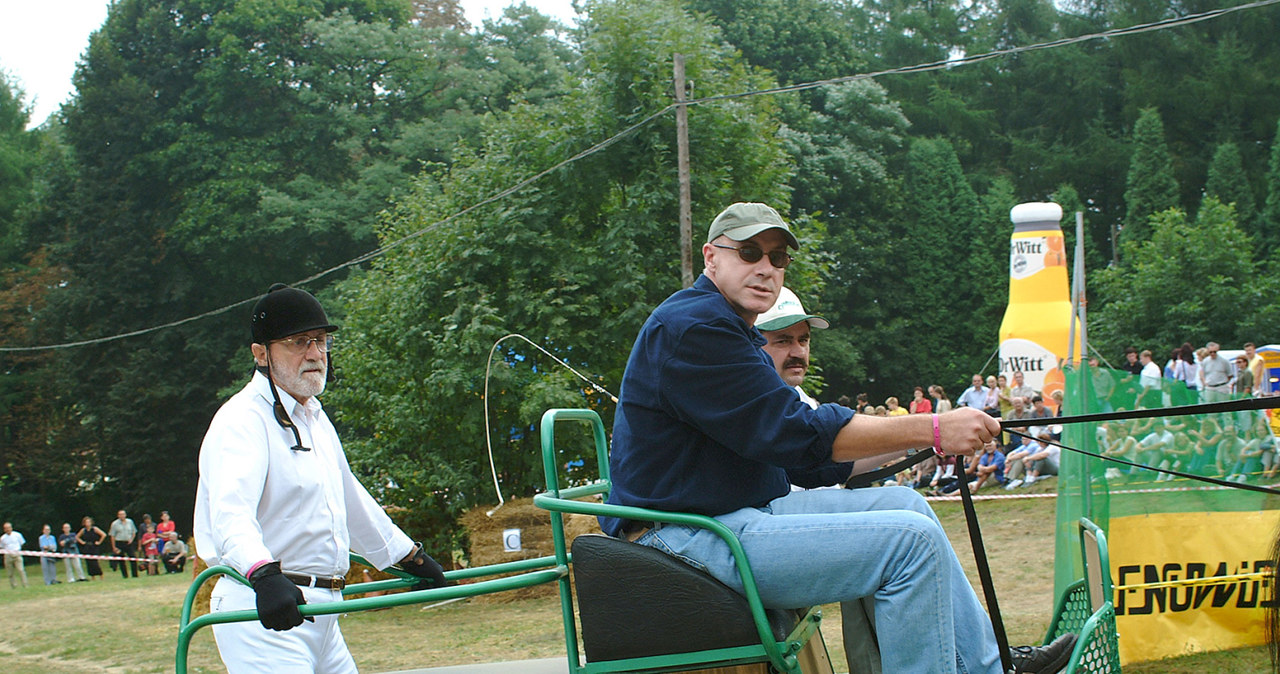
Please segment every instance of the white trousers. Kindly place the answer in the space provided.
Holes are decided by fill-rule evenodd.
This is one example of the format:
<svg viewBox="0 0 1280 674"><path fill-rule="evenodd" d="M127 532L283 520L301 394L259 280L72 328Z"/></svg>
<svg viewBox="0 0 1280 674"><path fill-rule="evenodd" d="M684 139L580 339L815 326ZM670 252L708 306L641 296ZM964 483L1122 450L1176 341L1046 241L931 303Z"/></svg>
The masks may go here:
<svg viewBox="0 0 1280 674"><path fill-rule="evenodd" d="M314 622L305 621L299 626L286 631L275 631L264 628L258 620L214 625L213 630L219 653L230 674L255 674L265 672L273 674L346 674L358 671L340 631L337 614L314 616ZM216 583L211 599L211 612L256 609L254 591L250 588L224 576ZM301 587L306 601L311 604L341 601L341 591Z"/></svg>

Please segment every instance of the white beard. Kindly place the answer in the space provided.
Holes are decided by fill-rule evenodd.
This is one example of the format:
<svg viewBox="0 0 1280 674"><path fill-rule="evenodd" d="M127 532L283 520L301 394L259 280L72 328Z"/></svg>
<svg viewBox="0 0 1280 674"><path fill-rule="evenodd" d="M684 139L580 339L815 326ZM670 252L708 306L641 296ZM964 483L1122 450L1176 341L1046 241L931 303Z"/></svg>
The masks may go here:
<svg viewBox="0 0 1280 674"><path fill-rule="evenodd" d="M296 371L290 371L277 365L272 365L270 370L272 378L276 385L297 399L305 400L320 395L326 387L327 357L320 361L302 361Z"/></svg>

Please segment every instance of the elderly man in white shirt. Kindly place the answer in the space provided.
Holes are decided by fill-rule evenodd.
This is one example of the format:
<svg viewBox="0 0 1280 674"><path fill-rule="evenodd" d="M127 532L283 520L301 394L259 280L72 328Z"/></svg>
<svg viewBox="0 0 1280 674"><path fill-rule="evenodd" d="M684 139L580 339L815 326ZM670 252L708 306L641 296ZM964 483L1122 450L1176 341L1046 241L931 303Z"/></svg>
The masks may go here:
<svg viewBox="0 0 1280 674"><path fill-rule="evenodd" d="M257 368L250 382L217 411L200 450L195 529L196 551L209 565L228 564L251 580L251 589L225 576L215 586L211 601L212 612L257 608L260 623L238 622L213 627L219 652L229 672L356 672L356 667L339 630L336 614L303 619L297 607L301 604L340 601L352 549L381 569L398 563L408 572L425 579L421 587L445 585L442 568L392 522L352 474L336 432L317 399L329 378L329 355L337 326L331 325L318 301L307 292L276 283L254 306L251 349Z"/></svg>

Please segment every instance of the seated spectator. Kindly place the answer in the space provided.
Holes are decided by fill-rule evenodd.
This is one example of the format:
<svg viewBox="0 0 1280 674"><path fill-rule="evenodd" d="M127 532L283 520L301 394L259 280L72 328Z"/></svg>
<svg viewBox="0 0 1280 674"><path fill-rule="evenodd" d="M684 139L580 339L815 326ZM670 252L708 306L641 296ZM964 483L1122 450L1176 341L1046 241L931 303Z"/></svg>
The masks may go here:
<svg viewBox="0 0 1280 674"><path fill-rule="evenodd" d="M1137 447L1137 463L1149 466L1158 466L1165 460L1165 449L1174 445L1174 436L1166 427L1161 419L1153 419L1150 428L1150 432L1143 436ZM1130 469L1130 475L1136 474L1140 469L1135 467Z"/></svg>
<svg viewBox="0 0 1280 674"><path fill-rule="evenodd" d="M1022 486L1029 486L1044 478L1058 475L1061 448L1055 444L1052 432L1048 427L1038 427L1032 431L1037 440L1010 454L1006 459L1006 489L1013 489Z"/></svg>
<svg viewBox="0 0 1280 674"><path fill-rule="evenodd" d="M887 411L886 416L902 416L908 414L908 410L900 406L897 398L892 396L887 398L885 404Z"/></svg>
<svg viewBox="0 0 1280 674"><path fill-rule="evenodd" d="M941 414L951 410L953 406L951 402L947 397L945 390L939 385L934 384L929 387L930 396L934 399L933 409L935 413Z"/></svg>
<svg viewBox="0 0 1280 674"><path fill-rule="evenodd" d="M1026 439L1015 433L1029 434L1029 425L1010 426L1005 434L1005 449L1007 458L1009 453L1021 445L1025 443ZM1026 400L1020 396L1013 396L1012 401L1013 409L1005 419L1009 421L1026 420L1032 420L1030 411L1027 407Z"/></svg>
<svg viewBox="0 0 1280 674"><path fill-rule="evenodd" d="M970 483L970 491L975 492L987 485L1000 485L1004 483L1005 456L999 449L996 441L992 439L983 446L982 453L972 458L977 460L969 461L963 479L968 479ZM956 481L941 490L942 493L951 493L959 489L959 482Z"/></svg>
<svg viewBox="0 0 1280 674"><path fill-rule="evenodd" d="M175 530L168 533L168 538L162 558L167 573L178 573L183 571L188 554L188 550L186 545L179 537Z"/></svg>
<svg viewBox="0 0 1280 674"><path fill-rule="evenodd" d="M956 455L947 455L941 458L936 459L937 463L933 474L928 483L929 490L930 495L937 495L941 489L949 485L958 478L955 474L956 462Z"/></svg>
<svg viewBox="0 0 1280 674"><path fill-rule="evenodd" d="M1047 419L1051 418L1055 415L1049 408L1045 406L1044 401L1041 395L1037 394L1032 396L1031 400L1032 406L1030 412L1030 419Z"/></svg>
<svg viewBox="0 0 1280 674"><path fill-rule="evenodd" d="M933 412L932 402L926 396L923 388L919 386L915 386L913 392L913 398L909 404L909 413L916 414L927 414Z"/></svg>
<svg viewBox="0 0 1280 674"><path fill-rule="evenodd" d="M1188 431L1194 442L1192 458L1188 470L1197 474L1205 475L1210 473L1217 460L1219 446L1225 438L1221 428L1212 416L1207 416L1202 419L1198 429L1192 429Z"/></svg>

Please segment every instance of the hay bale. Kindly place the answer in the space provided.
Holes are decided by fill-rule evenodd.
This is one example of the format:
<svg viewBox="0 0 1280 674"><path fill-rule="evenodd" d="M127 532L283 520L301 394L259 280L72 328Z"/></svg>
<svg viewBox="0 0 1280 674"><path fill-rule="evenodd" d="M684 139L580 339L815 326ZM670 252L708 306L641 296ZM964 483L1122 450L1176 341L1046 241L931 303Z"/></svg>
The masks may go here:
<svg viewBox="0 0 1280 674"><path fill-rule="evenodd" d="M536 507L531 498L509 500L499 508L481 506L468 511L460 518L460 522L467 532L470 543L468 553L471 568L554 555L554 546L549 512ZM532 598L551 597L558 593L555 584L543 584L511 591L477 597L472 601L503 603ZM597 520L592 516L569 514L565 519L566 540L569 545L578 535L601 532ZM521 529L521 551L509 552L504 548L503 534L506 529ZM491 576L486 579L506 576Z"/></svg>

